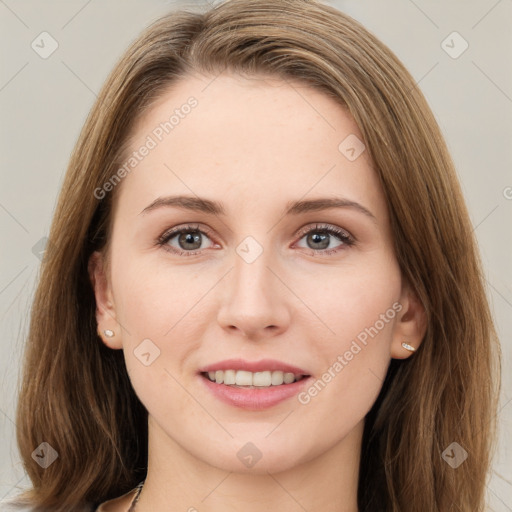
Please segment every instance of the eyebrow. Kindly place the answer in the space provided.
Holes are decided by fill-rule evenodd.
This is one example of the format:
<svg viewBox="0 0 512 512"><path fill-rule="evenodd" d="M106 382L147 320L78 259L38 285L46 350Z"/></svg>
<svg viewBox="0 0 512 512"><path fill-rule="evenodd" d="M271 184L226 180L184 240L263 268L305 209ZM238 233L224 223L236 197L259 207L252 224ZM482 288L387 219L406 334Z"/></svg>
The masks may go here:
<svg viewBox="0 0 512 512"><path fill-rule="evenodd" d="M286 204L284 211L284 215L298 215L303 213L320 211L335 208L348 208L359 212L370 218L375 224L378 221L373 213L361 204L348 199L335 197L336 198L320 198L311 200L291 201ZM226 211L221 203L216 201L198 197L190 196L165 196L156 199L139 213L146 214L156 209L163 207L174 207L215 215L226 215Z"/></svg>
<svg viewBox="0 0 512 512"><path fill-rule="evenodd" d="M287 203L285 211L285 215L291 214L295 215L308 212L317 211L334 208L347 208L355 210L370 218L374 223L378 223L374 214L364 206L354 201L344 198L334 197L336 198L320 198L312 200L296 201Z"/></svg>

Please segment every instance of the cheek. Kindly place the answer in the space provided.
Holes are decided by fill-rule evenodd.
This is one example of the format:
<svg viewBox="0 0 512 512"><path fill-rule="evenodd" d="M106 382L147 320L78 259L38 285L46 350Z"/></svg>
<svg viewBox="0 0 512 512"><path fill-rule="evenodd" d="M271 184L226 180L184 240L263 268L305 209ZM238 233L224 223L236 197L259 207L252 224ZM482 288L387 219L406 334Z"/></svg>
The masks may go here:
<svg viewBox="0 0 512 512"><path fill-rule="evenodd" d="M204 277L192 272L184 266L172 268L157 268L148 262L133 259L131 263L125 264L121 263L117 268L116 280L113 284L116 291L116 312L119 316L119 321L124 322L131 335L160 338L167 336L172 336L172 330L185 316L188 320L196 314L195 310L201 299L212 284L213 278Z"/></svg>
<svg viewBox="0 0 512 512"><path fill-rule="evenodd" d="M360 335L363 339L365 331L376 323L381 339L389 334L392 328L392 321L397 312L391 307L399 299L401 290L401 276L397 265L390 259L388 264L383 257L373 261L369 260L364 264L341 266L335 269L331 268L319 269L314 277L296 279L295 289L299 296L304 298L311 311L323 324L322 331L327 334L326 339L331 347L336 345L342 348L346 343ZM380 320L384 314L384 321Z"/></svg>
<svg viewBox="0 0 512 512"><path fill-rule="evenodd" d="M306 392L302 403L310 402L329 404L340 404L345 413L334 407L333 414L340 419L349 410L362 417L369 409L381 389L391 357L391 346L393 331L397 315L401 308L399 303L401 280L398 268L392 265L386 267L382 265L367 266L363 269L352 268L348 271L340 272L336 279L329 281L320 293L318 287L307 291L308 303L328 329L321 329L328 334L316 339L318 355L321 360L320 367L324 369L323 373L317 377L317 385Z"/></svg>
<svg viewBox="0 0 512 512"><path fill-rule="evenodd" d="M123 326L123 347L126 365L136 392L144 394L144 403L151 403L153 396L151 391L158 390L177 401L181 400L180 390L172 376L177 376L187 369L183 365L192 352L197 350L201 342L201 329L204 323L206 301L200 300L212 285L212 279L202 279L199 275L195 276L184 267L180 268L154 270L154 266L132 258L128 262L119 261L113 281L116 292L115 302L117 319Z"/></svg>

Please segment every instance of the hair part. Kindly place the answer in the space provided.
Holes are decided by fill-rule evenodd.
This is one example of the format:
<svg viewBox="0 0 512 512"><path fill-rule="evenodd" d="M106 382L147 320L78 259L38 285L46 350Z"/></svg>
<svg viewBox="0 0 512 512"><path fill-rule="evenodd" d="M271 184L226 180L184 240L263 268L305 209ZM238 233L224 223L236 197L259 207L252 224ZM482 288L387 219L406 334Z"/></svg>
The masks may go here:
<svg viewBox="0 0 512 512"><path fill-rule="evenodd" d="M103 250L107 267L115 204L123 183L98 201L93 191L104 184L123 162L135 122L175 83L197 73L214 76L224 72L255 76L270 76L311 86L339 102L355 119L387 200L396 256L404 278L412 285L427 312L428 328L420 348L410 360L392 360L381 392L365 421L357 501L362 512L483 511L487 475L495 445L496 414L500 381L500 350L487 299L477 245L453 163L437 123L414 79L390 50L358 22L328 5L310 0L230 0L204 13L175 11L155 22L131 45L107 79L87 119L71 157L50 231L51 250L45 257L33 303L17 413L17 440L22 460L34 487L23 495L34 507L73 512L86 502L99 503L126 493L145 477L147 469L147 412L131 386L121 351L107 349L98 336L95 315L95 299L88 273L88 259L94 250ZM41 442L47 442L59 452L59 459L44 470L30 456ZM470 454L466 461L454 471L440 454L455 440Z"/></svg>

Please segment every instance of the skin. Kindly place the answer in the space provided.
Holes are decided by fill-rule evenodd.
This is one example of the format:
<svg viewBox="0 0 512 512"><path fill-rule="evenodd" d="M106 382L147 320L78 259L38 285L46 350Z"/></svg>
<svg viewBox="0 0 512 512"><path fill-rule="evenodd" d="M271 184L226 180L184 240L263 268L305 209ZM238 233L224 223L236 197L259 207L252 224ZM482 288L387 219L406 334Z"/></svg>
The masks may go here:
<svg viewBox="0 0 512 512"><path fill-rule="evenodd" d="M123 350L133 388L149 412L149 447L148 476L137 505L137 512L198 509L212 511L357 511L357 485L364 419L379 394L391 358L406 358L413 354L400 346L403 340L418 348L425 333L425 311L403 278L395 257L387 207L381 186L365 151L352 162L337 147L350 133L363 138L351 115L331 98L307 86L270 78L223 74L218 77L190 76L173 86L144 115L133 129L132 150L139 148L155 128L193 95L199 103L122 181L115 206L109 272L105 269L102 254L96 252L90 258L90 275L96 296L98 329L113 329L115 337L102 339L109 348ZM234 357L255 361L272 357L307 370L317 380L350 348L352 341L398 301L402 308L317 395L304 405L294 397L263 411L246 411L219 401L206 388L197 372L201 366ZM156 198L170 195L191 195L223 202L225 216L166 206L141 214ZM352 208L334 208L283 216L287 202L337 196L358 202L373 213L375 220ZM201 249L192 248L177 235L166 244L180 251L200 251L193 256L171 253L156 242L169 228L200 224ZM357 239L352 247L330 234L328 248L297 230L317 225L338 227ZM133 353L143 339L151 339L161 354L147 367ZM235 250L248 235L262 246L263 252L249 264ZM251 469L242 464L236 453L251 441L263 455ZM108 510L127 511L132 494L110 503Z"/></svg>

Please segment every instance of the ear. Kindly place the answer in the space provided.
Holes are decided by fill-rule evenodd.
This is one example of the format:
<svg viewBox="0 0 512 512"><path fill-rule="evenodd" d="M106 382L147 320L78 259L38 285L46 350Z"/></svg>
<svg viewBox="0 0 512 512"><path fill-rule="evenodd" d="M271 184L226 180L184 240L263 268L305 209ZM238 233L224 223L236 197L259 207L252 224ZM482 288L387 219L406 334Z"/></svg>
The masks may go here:
<svg viewBox="0 0 512 512"><path fill-rule="evenodd" d="M427 318L425 308L410 285L406 282L403 283L401 296L399 302L402 307L398 313L394 329L393 338L391 349L391 357L395 359L406 359L414 353L403 347L401 343L405 342L417 349L421 344L425 335L427 327Z"/></svg>
<svg viewBox="0 0 512 512"><path fill-rule="evenodd" d="M109 348L116 349L122 349L121 329L116 320L116 312L109 277L105 274L104 255L100 252L95 250L90 257L88 263L88 272L94 291L96 302L96 318L98 326L98 334ZM113 331L114 335L110 338L103 333L107 329Z"/></svg>

